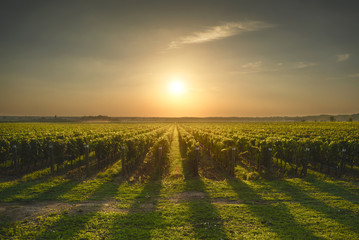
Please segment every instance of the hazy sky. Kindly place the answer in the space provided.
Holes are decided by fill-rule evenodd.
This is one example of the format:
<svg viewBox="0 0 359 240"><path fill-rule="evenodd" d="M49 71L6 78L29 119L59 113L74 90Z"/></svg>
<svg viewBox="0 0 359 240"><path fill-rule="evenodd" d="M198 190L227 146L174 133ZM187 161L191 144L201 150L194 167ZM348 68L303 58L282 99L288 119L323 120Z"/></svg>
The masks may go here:
<svg viewBox="0 0 359 240"><path fill-rule="evenodd" d="M5 0L0 3L0 115L63 115L156 116L268 116L359 113L359 1L353 1L208 1L136 1L27 1ZM171 91L170 86L173 81L181 82L183 90L178 93Z"/></svg>

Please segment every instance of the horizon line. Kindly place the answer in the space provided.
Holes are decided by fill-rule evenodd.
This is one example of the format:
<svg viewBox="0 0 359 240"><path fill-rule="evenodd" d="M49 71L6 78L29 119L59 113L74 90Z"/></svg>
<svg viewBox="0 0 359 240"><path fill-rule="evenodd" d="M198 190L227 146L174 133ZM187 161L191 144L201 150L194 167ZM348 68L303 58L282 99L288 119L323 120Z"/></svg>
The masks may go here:
<svg viewBox="0 0 359 240"><path fill-rule="evenodd" d="M359 115L359 112L355 113L337 114L323 113L319 114L301 115L284 115L262 116L113 116L100 114L96 115L56 115L58 114L50 115L0 115L0 117L45 117L50 118L48 117L55 118L75 118L94 117L98 117L119 118L288 118L309 117L330 116L344 116Z"/></svg>

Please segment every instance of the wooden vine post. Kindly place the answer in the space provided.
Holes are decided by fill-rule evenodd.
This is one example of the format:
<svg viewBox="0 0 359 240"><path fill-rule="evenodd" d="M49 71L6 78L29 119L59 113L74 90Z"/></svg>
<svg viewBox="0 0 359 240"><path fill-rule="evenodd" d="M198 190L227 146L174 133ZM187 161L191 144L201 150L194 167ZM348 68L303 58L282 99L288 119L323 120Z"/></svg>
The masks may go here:
<svg viewBox="0 0 359 240"><path fill-rule="evenodd" d="M199 147L195 147L195 155L193 167L193 176L199 176L198 170L199 160Z"/></svg>
<svg viewBox="0 0 359 240"><path fill-rule="evenodd" d="M123 176L127 176L127 166L126 161L125 150L125 146L121 146L121 151L122 167L122 174Z"/></svg>
<svg viewBox="0 0 359 240"><path fill-rule="evenodd" d="M161 168L162 170L162 146L159 146L158 149L157 163L157 167L158 173L160 176L162 173Z"/></svg>
<svg viewBox="0 0 359 240"><path fill-rule="evenodd" d="M237 148L233 147L231 153L231 157L230 170L230 174L231 176L235 176L235 172L236 160L236 149Z"/></svg>
<svg viewBox="0 0 359 240"><path fill-rule="evenodd" d="M273 154L272 156L272 150L273 150L270 146L268 149L268 159L267 159L268 161L267 165L269 173L272 174L273 172L273 162L272 158Z"/></svg>
<svg viewBox="0 0 359 240"><path fill-rule="evenodd" d="M85 157L84 155L85 159L86 171L86 175L89 176L89 145L87 145L89 144L85 145Z"/></svg>
<svg viewBox="0 0 359 240"><path fill-rule="evenodd" d="M53 146L51 143L49 146L49 153L50 163L51 169L51 173L54 174L54 157Z"/></svg>
<svg viewBox="0 0 359 240"><path fill-rule="evenodd" d="M339 167L339 172L338 177L341 177L342 173L343 174L345 170L346 154L346 150L344 147L342 150L341 159Z"/></svg>
<svg viewBox="0 0 359 240"><path fill-rule="evenodd" d="M303 162L302 163L303 166L301 167L303 167L301 173L302 176L306 176L307 174L307 166L309 162L309 158L310 148L307 147L305 150L305 158Z"/></svg>
<svg viewBox="0 0 359 240"><path fill-rule="evenodd" d="M18 160L17 153L17 146L15 145L13 145L13 166L15 170L16 171L18 167L17 160L18 162L17 158Z"/></svg>

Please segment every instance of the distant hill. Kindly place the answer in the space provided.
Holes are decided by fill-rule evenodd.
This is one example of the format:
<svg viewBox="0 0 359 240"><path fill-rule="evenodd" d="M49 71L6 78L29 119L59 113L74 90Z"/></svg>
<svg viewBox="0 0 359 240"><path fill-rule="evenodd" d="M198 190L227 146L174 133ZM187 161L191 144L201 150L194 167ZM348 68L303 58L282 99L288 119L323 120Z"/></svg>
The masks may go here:
<svg viewBox="0 0 359 240"><path fill-rule="evenodd" d="M206 118L192 117L169 118L163 117L111 117L102 115L94 116L71 117L63 116L0 116L0 122L300 122L307 121L311 122L320 121L328 122L331 121L335 121L346 122L351 120L354 121L359 121L359 112L358 114L344 115L322 115L304 116L290 117L286 116L266 117L204 117Z"/></svg>

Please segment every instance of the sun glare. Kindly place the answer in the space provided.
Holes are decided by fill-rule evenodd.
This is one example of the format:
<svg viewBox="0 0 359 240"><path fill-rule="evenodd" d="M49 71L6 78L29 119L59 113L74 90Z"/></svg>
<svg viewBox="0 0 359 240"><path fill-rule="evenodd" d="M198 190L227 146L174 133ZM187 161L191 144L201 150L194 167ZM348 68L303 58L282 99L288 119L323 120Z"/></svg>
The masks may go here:
<svg viewBox="0 0 359 240"><path fill-rule="evenodd" d="M170 92L175 95L178 95L184 92L182 91L184 90L182 82L178 80L175 80L170 83Z"/></svg>

